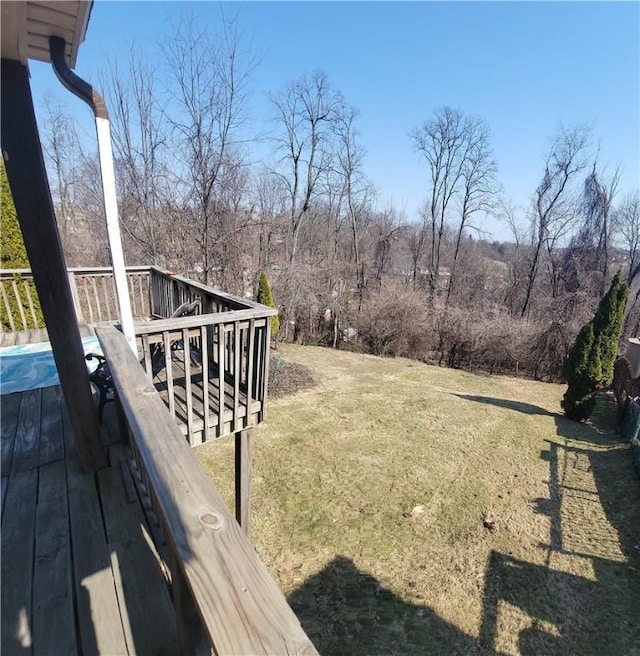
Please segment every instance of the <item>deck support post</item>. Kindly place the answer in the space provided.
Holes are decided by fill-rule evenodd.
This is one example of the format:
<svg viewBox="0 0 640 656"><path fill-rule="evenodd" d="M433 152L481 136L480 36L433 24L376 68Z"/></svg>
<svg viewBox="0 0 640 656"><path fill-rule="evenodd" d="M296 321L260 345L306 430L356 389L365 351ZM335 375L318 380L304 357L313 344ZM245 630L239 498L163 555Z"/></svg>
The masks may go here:
<svg viewBox="0 0 640 656"><path fill-rule="evenodd" d="M251 430L247 429L235 434L235 509L236 519L248 537L250 533L250 520L251 506L250 502L251 494Z"/></svg>
<svg viewBox="0 0 640 656"><path fill-rule="evenodd" d="M77 443L79 456L84 470L97 470L107 464L101 444L98 422L93 403L89 379L72 295L45 168L30 89L28 67L18 61L1 59L1 137L3 156L15 206L51 344L62 389Z"/></svg>

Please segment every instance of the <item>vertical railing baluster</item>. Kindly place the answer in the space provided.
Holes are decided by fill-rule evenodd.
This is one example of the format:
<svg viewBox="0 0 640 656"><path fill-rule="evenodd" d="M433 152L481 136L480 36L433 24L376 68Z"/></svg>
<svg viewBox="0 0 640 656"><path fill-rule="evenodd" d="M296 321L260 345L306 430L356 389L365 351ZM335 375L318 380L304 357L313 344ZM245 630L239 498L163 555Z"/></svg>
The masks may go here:
<svg viewBox="0 0 640 656"><path fill-rule="evenodd" d="M270 342L271 320L269 316L266 320L265 328L263 374L261 398L261 421L265 421L266 417L266 402L268 391L268 386L270 362Z"/></svg>
<svg viewBox="0 0 640 656"><path fill-rule="evenodd" d="M232 429L234 433L239 429L238 421L240 388L239 390L240 381L240 326L238 321L234 322L233 343L233 349L232 347L234 361L233 382L234 380L233 397L233 410Z"/></svg>
<svg viewBox="0 0 640 656"><path fill-rule="evenodd" d="M218 392L218 406L219 410L218 429L218 436L223 435L224 429L224 410L225 406L224 402L225 392L225 331L224 324L221 322L218 326L218 383L219 387Z"/></svg>
<svg viewBox="0 0 640 656"><path fill-rule="evenodd" d="M153 368L148 334L144 334L142 337L142 343L144 360L145 368L147 375L150 381L154 380L153 379Z"/></svg>
<svg viewBox="0 0 640 656"><path fill-rule="evenodd" d="M162 333L163 339L163 344L165 363L165 367L167 387L169 403L169 409L171 414L174 419L176 415L175 410L175 395L173 378L172 357L170 334L168 330Z"/></svg>
<svg viewBox="0 0 640 656"><path fill-rule="evenodd" d="M32 288L33 282L31 281L24 280L23 285L25 292L26 297L34 330L38 328L38 321L36 315L33 301L32 296Z"/></svg>
<svg viewBox="0 0 640 656"><path fill-rule="evenodd" d="M185 387L187 410L187 420L188 440L190 445L194 446L195 442L194 433L193 410L193 396L191 376L191 359L190 352L189 329L182 329L183 353L185 380Z"/></svg>
<svg viewBox="0 0 640 656"><path fill-rule="evenodd" d="M136 299L134 291L135 290L134 283L134 274L127 273L126 278L129 295L131 304L131 308L134 319L141 315L137 313L136 303Z"/></svg>
<svg viewBox="0 0 640 656"><path fill-rule="evenodd" d="M209 441L209 423L210 419L209 402L209 371L208 348L208 335L207 328L203 326L200 328L201 344L200 351L202 366L203 407L203 443Z"/></svg>
<svg viewBox="0 0 640 656"><path fill-rule="evenodd" d="M247 427L251 426L253 422L252 411L253 385L254 367L254 355L255 333L256 329L255 324L255 319L250 319L249 324L248 334L247 355L246 394L246 425Z"/></svg>
<svg viewBox="0 0 640 656"><path fill-rule="evenodd" d="M254 374L251 388L253 397L253 398L260 401L260 389L261 367L262 333L261 324L256 323L254 334L255 338L254 355Z"/></svg>
<svg viewBox="0 0 640 656"><path fill-rule="evenodd" d="M89 315L89 319L90 323L94 323L94 316L89 292L87 283L88 279L85 278L84 283L85 283L82 288L84 291L87 304L87 307Z"/></svg>
<svg viewBox="0 0 640 656"><path fill-rule="evenodd" d="M7 317L11 331L15 333L15 324L12 310L6 290L4 284L4 282L0 282L0 288L6 312Z"/></svg>
<svg viewBox="0 0 640 656"><path fill-rule="evenodd" d="M142 317L146 315L145 311L144 300L144 295L143 284L144 274L137 275L139 295L140 305L140 312L139 316Z"/></svg>
<svg viewBox="0 0 640 656"><path fill-rule="evenodd" d="M14 277L11 282L12 282L12 288L22 324L22 330L26 330L28 328L21 297L18 289L17 282Z"/></svg>
<svg viewBox="0 0 640 656"><path fill-rule="evenodd" d="M92 275L89 279L90 281L96 305L96 313L98 316L98 321L102 322L102 314L100 306L101 305L99 300L97 288L95 279Z"/></svg>
<svg viewBox="0 0 640 656"><path fill-rule="evenodd" d="M74 272L70 271L68 273L68 279L71 292L77 320L78 324L83 324L84 322L80 299L77 287L76 276Z"/></svg>

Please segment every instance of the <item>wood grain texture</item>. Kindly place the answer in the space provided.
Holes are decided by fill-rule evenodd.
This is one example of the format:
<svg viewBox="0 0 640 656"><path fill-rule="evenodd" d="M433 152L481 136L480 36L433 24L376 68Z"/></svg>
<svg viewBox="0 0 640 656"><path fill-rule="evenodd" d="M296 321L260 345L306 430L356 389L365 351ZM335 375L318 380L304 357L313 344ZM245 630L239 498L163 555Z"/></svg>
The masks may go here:
<svg viewBox="0 0 640 656"><path fill-rule="evenodd" d="M167 331L173 331L185 329L196 329L202 326L210 326L238 321L247 321L251 319L260 319L265 320L265 315L274 314L265 311L254 309L243 309L232 312L224 312L163 319L139 321L134 322L134 326L136 335L155 334Z"/></svg>
<svg viewBox="0 0 640 656"><path fill-rule="evenodd" d="M8 475L11 469L15 441L15 437L18 421L20 404L23 395L20 392L2 396L0 402L0 450L1 454L0 471L3 477Z"/></svg>
<svg viewBox="0 0 640 656"><path fill-rule="evenodd" d="M21 400L15 436L14 450L11 470L12 474L34 468L39 464L39 442L41 403L41 389L25 391Z"/></svg>
<svg viewBox="0 0 640 656"><path fill-rule="evenodd" d="M145 535L147 525L139 504L129 504L119 467L112 466L101 471L98 476L105 525L125 634L130 653L158 656L175 654L177 649L175 619L168 588L158 564L154 548ZM120 445L109 447L110 462L119 463L124 457L124 450Z"/></svg>
<svg viewBox="0 0 640 656"><path fill-rule="evenodd" d="M32 581L36 503L37 497L38 471L34 469L12 475L7 489L5 504L12 511L4 513L2 524L2 546L0 568L2 586L0 622L1 622L0 653L4 656L32 654L33 635L31 609L32 605Z"/></svg>
<svg viewBox="0 0 640 656"><path fill-rule="evenodd" d="M70 536L69 529L65 462L59 461L41 467L39 483L35 538L35 560L33 590L33 619L34 653L46 656L53 652L72 655L77 653L74 615Z"/></svg>
<svg viewBox="0 0 640 656"><path fill-rule="evenodd" d="M77 600L77 617L81 653L86 654L127 654L127 647L113 575L109 548L106 539L95 476L83 473L75 453L77 449L69 421L64 421L67 462L69 518L72 544L74 581Z"/></svg>
<svg viewBox="0 0 640 656"><path fill-rule="evenodd" d="M216 653L235 654L315 654L315 650L275 582L257 555L178 429L171 421L163 403L121 335L114 328L106 327L96 331L111 368L116 389L132 432L132 439L149 482L159 515L167 533L167 544L177 559Z"/></svg>
<svg viewBox="0 0 640 656"><path fill-rule="evenodd" d="M235 503L236 519L246 534L250 536L251 498L251 431L245 430L235 435Z"/></svg>
<svg viewBox="0 0 640 656"><path fill-rule="evenodd" d="M62 411L62 399L61 388L58 386L52 386L47 388L42 388L42 397L41 414L39 459L38 461L40 465L63 459L64 455Z"/></svg>

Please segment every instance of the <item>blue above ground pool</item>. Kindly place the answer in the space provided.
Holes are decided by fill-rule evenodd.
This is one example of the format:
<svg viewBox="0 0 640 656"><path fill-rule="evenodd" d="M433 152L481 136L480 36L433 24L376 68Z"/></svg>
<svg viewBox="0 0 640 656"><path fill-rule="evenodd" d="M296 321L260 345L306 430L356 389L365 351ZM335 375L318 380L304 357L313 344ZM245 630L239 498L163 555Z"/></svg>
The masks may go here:
<svg viewBox="0 0 640 656"><path fill-rule="evenodd" d="M18 345L0 348L0 394L6 394L51 386L60 384L50 342L42 342L41 343ZM83 347L85 355L89 353L102 354L98 339L94 337L82 338ZM96 359L87 362L88 371L93 371L97 365Z"/></svg>

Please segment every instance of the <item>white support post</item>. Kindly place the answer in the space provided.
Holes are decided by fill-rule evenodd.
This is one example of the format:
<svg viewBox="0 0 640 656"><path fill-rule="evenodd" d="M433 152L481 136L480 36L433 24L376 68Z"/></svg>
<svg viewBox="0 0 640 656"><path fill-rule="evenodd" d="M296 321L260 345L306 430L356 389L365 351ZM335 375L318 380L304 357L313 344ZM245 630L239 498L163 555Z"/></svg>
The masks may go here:
<svg viewBox="0 0 640 656"><path fill-rule="evenodd" d="M120 318L122 331L133 352L137 355L137 349L128 287L119 225L119 221L109 120L104 118L96 117L96 126L103 191L108 238Z"/></svg>

